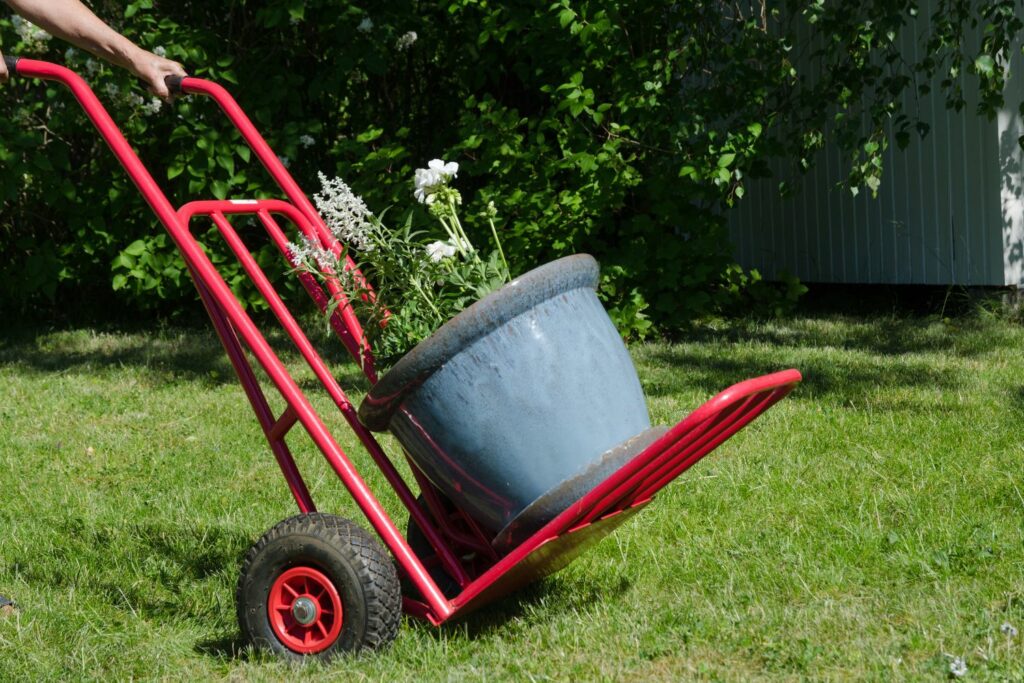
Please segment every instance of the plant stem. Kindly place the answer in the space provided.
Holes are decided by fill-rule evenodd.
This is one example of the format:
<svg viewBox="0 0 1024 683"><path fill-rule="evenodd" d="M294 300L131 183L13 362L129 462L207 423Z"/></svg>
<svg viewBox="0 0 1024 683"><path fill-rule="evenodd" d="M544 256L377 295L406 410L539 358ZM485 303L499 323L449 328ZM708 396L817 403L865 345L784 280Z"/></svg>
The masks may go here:
<svg viewBox="0 0 1024 683"><path fill-rule="evenodd" d="M456 205L454 199L450 198L449 201L449 205L451 212L451 217L462 242L465 246L467 253L476 253L472 246L458 217Z"/></svg>
<svg viewBox="0 0 1024 683"><path fill-rule="evenodd" d="M438 216L438 220L442 225L450 241L454 244L460 255L466 256L468 253L460 237L458 232L452 224L442 216Z"/></svg>
<svg viewBox="0 0 1024 683"><path fill-rule="evenodd" d="M440 324L446 322L440 311L436 306L432 298L424 289L421 284L420 280L417 278L413 280L413 284L423 300L428 305L435 315Z"/></svg>
<svg viewBox="0 0 1024 683"><path fill-rule="evenodd" d="M507 282L511 280L510 270L497 234L493 218L488 217L488 221L490 226L493 238L504 267L505 273L505 279Z"/></svg>

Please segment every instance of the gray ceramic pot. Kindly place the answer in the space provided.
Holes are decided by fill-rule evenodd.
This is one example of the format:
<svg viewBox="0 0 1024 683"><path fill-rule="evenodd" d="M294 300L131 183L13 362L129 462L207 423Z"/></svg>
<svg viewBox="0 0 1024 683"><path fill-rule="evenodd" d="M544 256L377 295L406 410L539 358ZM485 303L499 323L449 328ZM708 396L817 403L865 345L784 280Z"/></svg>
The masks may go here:
<svg viewBox="0 0 1024 683"><path fill-rule="evenodd" d="M429 479L453 501L496 536L495 545L510 547L558 514L662 433L651 429L644 397L632 361L621 339L596 296L599 271L597 262L589 255L576 255L549 263L526 274L460 313L400 360L372 389L358 410L361 421L373 431L391 430Z"/></svg>

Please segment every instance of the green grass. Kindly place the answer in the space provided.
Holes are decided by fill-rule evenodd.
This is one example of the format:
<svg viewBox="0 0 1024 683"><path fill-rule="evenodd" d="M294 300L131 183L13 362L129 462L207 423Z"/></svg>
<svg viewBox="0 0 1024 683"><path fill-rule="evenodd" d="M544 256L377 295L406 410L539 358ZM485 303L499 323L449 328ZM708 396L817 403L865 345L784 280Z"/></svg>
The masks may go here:
<svg viewBox="0 0 1024 683"><path fill-rule="evenodd" d="M391 650L303 670L301 680L430 680L931 679L946 678L952 655L966 659L969 680L1024 679L1022 640L999 632L1005 621L1024 631L1024 329L998 320L862 319L821 315L774 323L739 322L706 329L681 342L632 348L655 422L673 423L720 389L744 378L794 365L806 378L796 392L664 491L648 509L560 574L463 621L440 629L407 620ZM0 620L0 679L14 681L83 679L284 680L297 678L293 668L246 650L238 638L232 592L246 547L277 521L294 512L287 490L215 339L203 330L62 330L17 325L0 334L0 592L16 598L22 609ZM304 438L293 440L315 497L325 510L360 519L351 501ZM376 491L387 489L323 396L315 400ZM405 523L393 495L383 501ZM352 367L337 365L350 384Z"/></svg>

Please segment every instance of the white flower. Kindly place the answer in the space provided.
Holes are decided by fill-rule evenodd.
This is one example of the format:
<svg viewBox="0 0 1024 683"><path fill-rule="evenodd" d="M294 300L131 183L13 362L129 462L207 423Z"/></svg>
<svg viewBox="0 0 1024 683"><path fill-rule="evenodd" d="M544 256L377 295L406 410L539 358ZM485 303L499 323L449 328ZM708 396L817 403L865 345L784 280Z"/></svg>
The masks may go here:
<svg viewBox="0 0 1024 683"><path fill-rule="evenodd" d="M421 203L432 204L434 200L433 195L450 180L457 176L459 165L455 162L445 162L439 159L433 159L428 164L428 169L416 169L414 179L414 197Z"/></svg>
<svg viewBox="0 0 1024 683"><path fill-rule="evenodd" d="M156 114L161 110L163 103L161 99L157 97L152 97L149 102L142 105L143 114L148 116Z"/></svg>
<svg viewBox="0 0 1024 683"><path fill-rule="evenodd" d="M428 169L418 169L415 171L414 182L415 187L414 192L415 198L421 203L429 204L433 203L433 194L444 182L442 178L435 171Z"/></svg>
<svg viewBox="0 0 1024 683"><path fill-rule="evenodd" d="M1018 629L1008 622L1004 622L1000 628L1001 632L1006 635L1010 638L1015 638L1018 634Z"/></svg>
<svg viewBox="0 0 1024 683"><path fill-rule="evenodd" d="M301 244L288 243L289 257L295 267L315 267L321 271L331 270L337 271L338 259L330 249L324 249L318 241L304 234L301 237Z"/></svg>
<svg viewBox="0 0 1024 683"><path fill-rule="evenodd" d="M315 139L311 136L307 134L302 134L304 135L299 136L298 141L302 146L307 148L313 146L315 143Z"/></svg>
<svg viewBox="0 0 1024 683"><path fill-rule="evenodd" d="M164 58L166 57L166 49L162 46L158 46L153 49L153 54L159 57Z"/></svg>
<svg viewBox="0 0 1024 683"><path fill-rule="evenodd" d="M329 179L321 172L319 176L322 188L321 192L314 195L314 201L327 226L335 237L340 241L362 251L372 251L373 245L371 236L372 224L372 215L363 200L352 192L349 186L339 178Z"/></svg>
<svg viewBox="0 0 1024 683"><path fill-rule="evenodd" d="M454 256L456 252L455 246L448 242L436 241L426 246L426 251L432 262L439 262L447 258Z"/></svg>
<svg viewBox="0 0 1024 683"><path fill-rule="evenodd" d="M951 675L957 678L963 677L967 672L967 666L963 658L957 657L950 662L949 669Z"/></svg>
<svg viewBox="0 0 1024 683"><path fill-rule="evenodd" d="M359 25L357 26L357 30L363 33L367 33L371 31L374 25L372 19L368 16L363 18Z"/></svg>
<svg viewBox="0 0 1024 683"><path fill-rule="evenodd" d="M11 16L11 22L22 41L29 44L49 41L52 37L49 33L30 22L17 15Z"/></svg>
<svg viewBox="0 0 1024 683"><path fill-rule="evenodd" d="M71 62L76 58L78 53L76 49L70 46L64 53L64 58L66 62Z"/></svg>
<svg viewBox="0 0 1024 683"><path fill-rule="evenodd" d="M284 156L278 155L278 159L281 163L286 169L290 167L290 160L288 157Z"/></svg>
<svg viewBox="0 0 1024 683"><path fill-rule="evenodd" d="M118 86L114 83L106 83L103 88L104 92L109 96L113 98L118 96L120 94L120 90Z"/></svg>
<svg viewBox="0 0 1024 683"><path fill-rule="evenodd" d="M400 51L404 51L408 49L417 41L418 37L415 31L410 31L400 36L396 43L396 48Z"/></svg>
<svg viewBox="0 0 1024 683"><path fill-rule="evenodd" d="M85 66L88 73L93 75L99 71L100 65L97 61L91 58L87 58L86 61Z"/></svg>
<svg viewBox="0 0 1024 683"><path fill-rule="evenodd" d="M446 162L440 159L435 159L428 162L428 168L429 168L438 172L445 177L446 180L452 179L457 177L457 173L459 169L459 164L456 162Z"/></svg>

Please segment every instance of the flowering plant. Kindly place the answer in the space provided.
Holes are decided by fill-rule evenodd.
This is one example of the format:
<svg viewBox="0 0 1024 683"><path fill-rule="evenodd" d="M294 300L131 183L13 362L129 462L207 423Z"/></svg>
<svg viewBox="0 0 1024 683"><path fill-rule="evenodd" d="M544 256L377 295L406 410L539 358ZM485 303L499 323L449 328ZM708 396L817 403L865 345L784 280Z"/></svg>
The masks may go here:
<svg viewBox="0 0 1024 683"><path fill-rule="evenodd" d="M362 323L379 362L389 366L461 310L512 280L495 226L496 208L489 202L484 212L494 243L494 251L484 256L473 246L458 216L463 197L451 184L458 174L458 163L436 159L414 173L414 197L426 207L440 229L414 229L412 211L399 229L388 228L340 178L330 179L320 173L321 190L313 199L329 230L342 246L339 255L318 240L303 235L300 243L289 245L291 259L296 268L324 280L335 278ZM363 279L344 267L346 256L351 257L366 280L375 283L371 294Z"/></svg>

